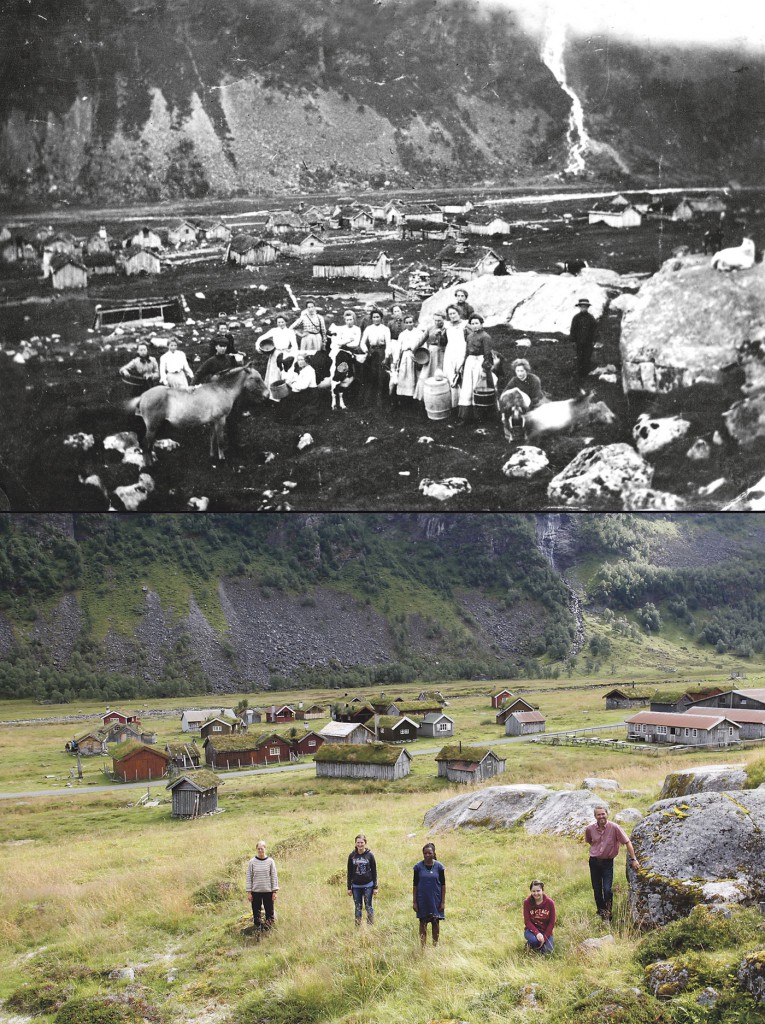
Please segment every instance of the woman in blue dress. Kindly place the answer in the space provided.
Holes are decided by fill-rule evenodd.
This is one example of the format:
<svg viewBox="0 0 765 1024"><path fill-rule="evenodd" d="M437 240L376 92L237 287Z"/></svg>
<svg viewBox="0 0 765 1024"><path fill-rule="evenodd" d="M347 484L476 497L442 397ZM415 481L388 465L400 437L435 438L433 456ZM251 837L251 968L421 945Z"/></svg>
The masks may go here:
<svg viewBox="0 0 765 1024"><path fill-rule="evenodd" d="M440 921L444 919L445 897L446 888L444 866L436 858L434 843L427 843L423 848L423 859L414 866L413 887L413 908L419 920L419 932L421 944L425 946L427 938L427 923L431 922L433 946L438 944L440 928Z"/></svg>

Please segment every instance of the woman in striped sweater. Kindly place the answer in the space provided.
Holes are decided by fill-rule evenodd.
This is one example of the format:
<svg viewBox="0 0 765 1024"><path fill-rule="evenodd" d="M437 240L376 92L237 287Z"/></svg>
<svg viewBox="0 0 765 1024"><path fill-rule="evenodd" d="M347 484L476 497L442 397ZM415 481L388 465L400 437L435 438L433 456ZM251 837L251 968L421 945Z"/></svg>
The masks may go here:
<svg viewBox="0 0 765 1024"><path fill-rule="evenodd" d="M270 929L274 922L274 905L279 887L276 867L272 858L266 855L266 843L262 840L257 843L257 853L249 862L247 868L246 887L248 898L251 902L255 928L261 928ZM265 925L261 921L261 906L265 912Z"/></svg>

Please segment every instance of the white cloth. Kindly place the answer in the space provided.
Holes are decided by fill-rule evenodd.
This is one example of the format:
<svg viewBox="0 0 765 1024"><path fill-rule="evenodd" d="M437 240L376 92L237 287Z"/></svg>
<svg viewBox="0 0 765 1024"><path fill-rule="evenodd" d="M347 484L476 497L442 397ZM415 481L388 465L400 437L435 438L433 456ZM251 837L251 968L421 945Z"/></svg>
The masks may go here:
<svg viewBox="0 0 765 1024"><path fill-rule="evenodd" d="M422 339L422 332L416 328L402 330L397 340L392 344L398 348L398 359L393 364L398 369L396 388L397 394L404 397L414 397L416 385L416 365L414 359L414 351L420 346Z"/></svg>
<svg viewBox="0 0 765 1024"><path fill-rule="evenodd" d="M386 351L391 341L391 336L389 328L384 323L377 326L370 324L365 329L362 335L360 345L362 351L367 353L373 349L384 347Z"/></svg>
<svg viewBox="0 0 765 1024"><path fill-rule="evenodd" d="M293 329L286 327L282 328L274 327L259 337L257 344L268 338L273 340L275 347L269 358L264 379L265 384L269 387L273 383L282 378L282 373L277 364L278 355L295 357L298 351L297 338Z"/></svg>
<svg viewBox="0 0 765 1024"><path fill-rule="evenodd" d="M466 347L464 322L461 321L457 324L448 324L445 329L447 341L444 351L442 372L447 378L451 387L451 399L453 408L457 406L459 399L460 389L455 386L455 377L465 361Z"/></svg>
<svg viewBox="0 0 765 1024"><path fill-rule="evenodd" d="M330 357L334 363L334 358L337 352L341 347L355 353L360 349L361 336L361 328L356 324L349 326L342 324L340 325L334 325L330 328L331 332L330 337Z"/></svg>
<svg viewBox="0 0 765 1024"><path fill-rule="evenodd" d="M284 376L285 381L293 392L300 392L317 386L315 370L312 366L306 365L301 369L297 369L294 364Z"/></svg>
<svg viewBox="0 0 765 1024"><path fill-rule="evenodd" d="M465 361L461 386L458 395L458 405L462 407L473 406L475 387L486 387L486 376L483 364L483 354L467 356Z"/></svg>
<svg viewBox="0 0 765 1024"><path fill-rule="evenodd" d="M188 363L185 353L178 349L166 351L161 357L159 364L160 379L161 383L169 387L180 388L189 388L189 382L193 377L193 372Z"/></svg>

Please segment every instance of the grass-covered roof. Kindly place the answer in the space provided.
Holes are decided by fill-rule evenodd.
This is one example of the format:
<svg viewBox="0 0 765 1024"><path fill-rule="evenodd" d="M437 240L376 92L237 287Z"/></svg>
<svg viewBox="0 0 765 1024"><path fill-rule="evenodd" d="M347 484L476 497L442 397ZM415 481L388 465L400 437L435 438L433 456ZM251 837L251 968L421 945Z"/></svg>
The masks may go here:
<svg viewBox="0 0 765 1024"><path fill-rule="evenodd" d="M173 757L186 755L189 756L200 756L200 752L195 741L188 742L172 743L166 744L166 751Z"/></svg>
<svg viewBox="0 0 765 1024"><path fill-rule="evenodd" d="M115 760L120 760L140 750L149 750L156 754L165 760L170 760L170 755L157 747L144 744L135 740L127 740L111 748L110 752Z"/></svg>
<svg viewBox="0 0 765 1024"><path fill-rule="evenodd" d="M232 733L214 737L208 737L205 743L213 746L216 752L227 752L255 750L262 737L252 734L239 734Z"/></svg>
<svg viewBox="0 0 765 1024"><path fill-rule="evenodd" d="M183 780L187 780L200 788L200 790L205 791L225 783L217 774L210 770L204 769L196 769L177 776L167 784L166 788L174 788L177 784Z"/></svg>
<svg viewBox="0 0 765 1024"><path fill-rule="evenodd" d="M501 760L506 760L503 756L498 754L489 747L479 746L471 746L455 744L451 744L443 747L436 757L436 761L458 761L479 762L489 753L493 753Z"/></svg>
<svg viewBox="0 0 765 1024"><path fill-rule="evenodd" d="M315 762L373 764L386 765L390 766L394 765L403 752L401 747L378 743L354 744L330 744L324 743L314 755Z"/></svg>
<svg viewBox="0 0 765 1024"><path fill-rule="evenodd" d="M404 720L407 716L402 715L380 715L377 722L379 728L383 728L390 729ZM411 723L415 725L417 723Z"/></svg>

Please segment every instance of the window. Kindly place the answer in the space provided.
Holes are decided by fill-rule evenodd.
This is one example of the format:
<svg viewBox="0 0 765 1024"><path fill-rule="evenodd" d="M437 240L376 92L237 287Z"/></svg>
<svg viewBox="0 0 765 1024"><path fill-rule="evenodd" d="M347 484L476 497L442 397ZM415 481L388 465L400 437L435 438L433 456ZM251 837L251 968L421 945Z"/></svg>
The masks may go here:
<svg viewBox="0 0 765 1024"><path fill-rule="evenodd" d="M693 729L692 731L692 735L695 739L697 737L698 733L697 729Z"/></svg>
<svg viewBox="0 0 765 1024"><path fill-rule="evenodd" d="M689 730L690 729L686 728L684 730L684 736L686 736L686 738L689 734Z"/></svg>
<svg viewBox="0 0 765 1024"><path fill-rule="evenodd" d="M273 746L269 748L269 753L273 756L279 756L280 754L280 748L277 746Z"/></svg>
<svg viewBox="0 0 765 1024"><path fill-rule="evenodd" d="M662 734L666 734L667 732L667 726L660 725L658 726L657 727L657 733Z"/></svg>
<svg viewBox="0 0 765 1024"><path fill-rule="evenodd" d="M450 723L446 722L442 722L437 724L437 731L444 732L449 732L450 728Z"/></svg>
<svg viewBox="0 0 765 1024"><path fill-rule="evenodd" d="M214 732L222 732L222 726L218 725L214 725L212 728L213 733Z"/></svg>
<svg viewBox="0 0 765 1024"><path fill-rule="evenodd" d="M316 741L312 739L308 742L309 749L311 747L315 747L316 745Z"/></svg>

